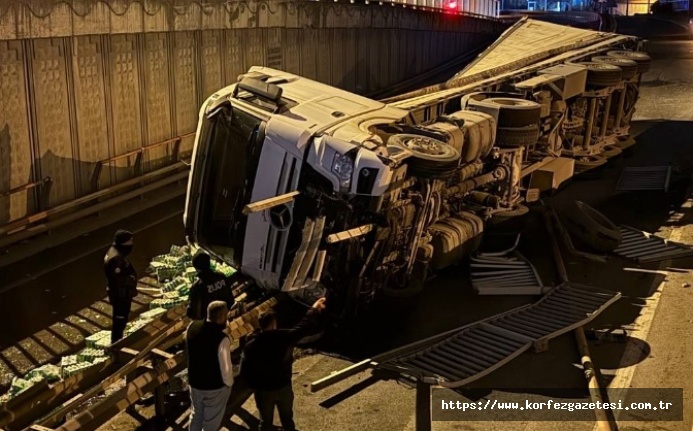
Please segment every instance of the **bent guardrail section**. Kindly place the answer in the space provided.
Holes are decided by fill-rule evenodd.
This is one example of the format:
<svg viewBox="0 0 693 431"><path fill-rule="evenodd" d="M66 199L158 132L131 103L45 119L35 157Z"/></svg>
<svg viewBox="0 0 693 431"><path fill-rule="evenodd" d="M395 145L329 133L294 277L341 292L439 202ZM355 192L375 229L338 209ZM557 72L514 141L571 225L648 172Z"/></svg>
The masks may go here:
<svg viewBox="0 0 693 431"><path fill-rule="evenodd" d="M540 346L549 340L586 324L620 298L620 293L572 283L563 283L536 303L522 307L460 329L456 332L432 344L420 345L412 352L405 347L402 354L379 363L374 367L397 372L401 375L426 383L453 388L462 386L493 372L533 346Z"/></svg>

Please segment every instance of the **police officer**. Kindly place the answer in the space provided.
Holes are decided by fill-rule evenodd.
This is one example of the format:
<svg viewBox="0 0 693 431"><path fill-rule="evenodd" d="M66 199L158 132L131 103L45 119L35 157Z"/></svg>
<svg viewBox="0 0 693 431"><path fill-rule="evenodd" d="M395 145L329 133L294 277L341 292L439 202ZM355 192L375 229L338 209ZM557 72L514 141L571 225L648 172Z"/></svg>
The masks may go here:
<svg viewBox="0 0 693 431"><path fill-rule="evenodd" d="M240 275L239 271L229 278L211 269L211 259L208 254L201 250L194 255L192 263L197 272L198 279L191 288L189 302L187 312L188 317L195 320L205 319L208 305L214 301L222 301L226 303L228 308L231 309L235 302L232 294L232 286Z"/></svg>
<svg viewBox="0 0 693 431"><path fill-rule="evenodd" d="M137 294L137 275L134 268L127 259L133 248L133 234L125 230L118 230L115 235L113 243L106 254L104 260L104 265L107 282L107 289L109 301L112 306L112 320L111 343L115 343L122 338L131 308L132 300Z"/></svg>

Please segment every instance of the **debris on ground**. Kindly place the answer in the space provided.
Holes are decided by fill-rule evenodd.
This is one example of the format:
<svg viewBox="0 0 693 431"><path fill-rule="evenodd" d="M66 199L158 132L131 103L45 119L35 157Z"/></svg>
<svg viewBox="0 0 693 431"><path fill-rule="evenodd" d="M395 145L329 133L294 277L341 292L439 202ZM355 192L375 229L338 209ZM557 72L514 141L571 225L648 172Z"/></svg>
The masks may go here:
<svg viewBox="0 0 693 431"><path fill-rule="evenodd" d="M150 265L149 272L155 274L160 285L159 290L161 297L154 300L149 305L150 309L144 312L135 320L127 324L125 331L125 336L131 335L164 313L170 308L188 301L190 288L197 276L197 272L192 266L192 256L196 250L188 246L180 247L173 244L169 253L154 257ZM54 383L109 360L106 350L110 345L110 331L102 330L85 338L86 348L73 355L63 356L57 365L48 364L30 371L22 377L15 377L6 393L0 396L0 405L19 395L35 385L45 381L49 383ZM228 277L236 271L226 264L212 260L212 268L222 273Z"/></svg>

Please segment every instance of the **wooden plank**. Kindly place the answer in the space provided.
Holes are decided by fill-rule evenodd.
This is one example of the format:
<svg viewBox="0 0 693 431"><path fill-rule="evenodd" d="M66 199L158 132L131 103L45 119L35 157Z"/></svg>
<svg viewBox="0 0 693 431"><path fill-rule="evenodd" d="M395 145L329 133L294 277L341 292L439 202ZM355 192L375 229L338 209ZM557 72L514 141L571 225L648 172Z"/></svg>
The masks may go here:
<svg viewBox="0 0 693 431"><path fill-rule="evenodd" d="M310 383L310 392L316 392L364 371L371 368L371 359L367 359L351 365L341 370L331 373L330 375Z"/></svg>
<svg viewBox="0 0 693 431"><path fill-rule="evenodd" d="M248 204L243 208L242 212L245 216L254 213L255 213L293 201L296 196L300 194L297 190L289 193Z"/></svg>
<svg viewBox="0 0 693 431"><path fill-rule="evenodd" d="M152 349L152 353L165 359L170 359L175 356L174 355L170 353L164 351L157 348L153 348L155 349Z"/></svg>

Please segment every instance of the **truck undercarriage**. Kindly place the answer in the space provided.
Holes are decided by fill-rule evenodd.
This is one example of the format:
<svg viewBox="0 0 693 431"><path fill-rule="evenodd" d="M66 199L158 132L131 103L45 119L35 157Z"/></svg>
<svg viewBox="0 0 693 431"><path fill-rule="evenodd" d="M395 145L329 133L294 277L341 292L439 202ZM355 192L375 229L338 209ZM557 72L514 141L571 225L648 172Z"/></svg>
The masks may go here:
<svg viewBox="0 0 693 431"><path fill-rule="evenodd" d="M573 176L598 167L635 143L628 136L642 74L648 70L650 60L636 38L522 20L449 82L378 103L282 71L253 67L238 83L215 94L202 109L186 208L187 237L255 280L263 288L286 291L307 302L326 291L342 314L352 316L380 295L396 297L417 295L431 273L460 262L480 246L484 232L527 214L527 205ZM207 123L227 123L228 140L243 139L243 151L231 152L225 165L212 149ZM204 210L206 200L211 208L225 207L224 216L214 217Z"/></svg>

